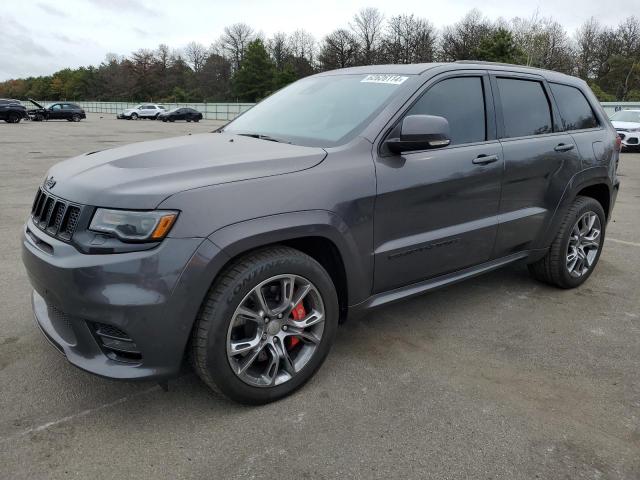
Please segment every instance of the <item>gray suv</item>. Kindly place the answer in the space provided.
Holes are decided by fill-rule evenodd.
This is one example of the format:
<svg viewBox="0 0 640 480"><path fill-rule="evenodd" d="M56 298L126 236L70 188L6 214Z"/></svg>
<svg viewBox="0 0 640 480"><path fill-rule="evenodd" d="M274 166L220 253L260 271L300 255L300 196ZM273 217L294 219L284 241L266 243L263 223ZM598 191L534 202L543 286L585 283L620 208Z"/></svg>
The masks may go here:
<svg viewBox="0 0 640 480"><path fill-rule="evenodd" d="M603 247L605 230L618 190L619 137L584 81L554 72L498 64L461 62L457 63L357 67L310 76L282 89L216 132L141 143L85 154L53 166L38 190L23 235L23 260L33 287L33 306L37 324L50 342L76 366L102 376L123 379L155 379L162 383L178 374L187 359L207 385L242 403L260 404L281 398L303 385L324 362L342 320L388 303L426 292L517 261L526 262L535 278L562 288L578 287L592 274Z"/></svg>

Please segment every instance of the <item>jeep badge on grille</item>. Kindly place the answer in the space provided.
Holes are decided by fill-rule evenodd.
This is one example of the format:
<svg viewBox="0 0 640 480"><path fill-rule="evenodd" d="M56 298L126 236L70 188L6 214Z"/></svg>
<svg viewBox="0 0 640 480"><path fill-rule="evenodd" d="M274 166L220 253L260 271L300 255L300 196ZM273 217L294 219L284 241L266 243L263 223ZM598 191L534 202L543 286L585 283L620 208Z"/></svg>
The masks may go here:
<svg viewBox="0 0 640 480"><path fill-rule="evenodd" d="M50 177L46 179L44 184L48 189L52 189L55 186L56 182L56 181L53 176L50 176Z"/></svg>

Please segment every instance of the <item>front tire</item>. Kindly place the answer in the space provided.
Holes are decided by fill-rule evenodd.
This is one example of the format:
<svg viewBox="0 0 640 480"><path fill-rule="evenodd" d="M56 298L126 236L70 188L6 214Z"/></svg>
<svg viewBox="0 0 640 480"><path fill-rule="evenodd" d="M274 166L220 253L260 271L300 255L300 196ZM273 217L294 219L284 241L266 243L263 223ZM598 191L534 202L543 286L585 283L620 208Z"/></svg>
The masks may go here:
<svg viewBox="0 0 640 480"><path fill-rule="evenodd" d="M311 378L324 361L332 345L337 329L339 313L336 291L330 276L318 262L298 250L281 246L258 250L239 259L225 269L211 287L202 305L194 327L191 345L191 357L195 371L208 386L241 403L250 404L263 404L277 400L295 391Z"/></svg>
<svg viewBox="0 0 640 480"><path fill-rule="evenodd" d="M130 117L131 120L137 120L138 118L138 114L134 113L132 113Z"/></svg>
<svg viewBox="0 0 640 480"><path fill-rule="evenodd" d="M527 266L530 274L535 278L546 283L565 289L574 288L584 283L593 272L601 254L605 235L606 219L604 211L600 203L592 198L579 196L570 207L545 257Z"/></svg>

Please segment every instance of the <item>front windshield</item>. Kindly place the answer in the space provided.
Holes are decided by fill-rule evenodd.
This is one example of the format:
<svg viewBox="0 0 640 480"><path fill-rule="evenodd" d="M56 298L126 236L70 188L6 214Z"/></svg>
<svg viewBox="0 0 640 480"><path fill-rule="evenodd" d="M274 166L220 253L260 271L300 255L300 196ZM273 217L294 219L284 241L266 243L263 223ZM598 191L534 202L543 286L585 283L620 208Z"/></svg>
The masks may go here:
<svg viewBox="0 0 640 480"><path fill-rule="evenodd" d="M610 120L614 121L629 122L633 122L640 123L640 111L621 110L617 112L610 117Z"/></svg>
<svg viewBox="0 0 640 480"><path fill-rule="evenodd" d="M387 102L408 78L407 76L382 74L374 75L363 74L357 75L347 74L315 77L303 79L277 92L252 108L225 127L223 131L232 133L265 136L300 145L328 147L338 145L359 133L366 125L368 120L382 109Z"/></svg>

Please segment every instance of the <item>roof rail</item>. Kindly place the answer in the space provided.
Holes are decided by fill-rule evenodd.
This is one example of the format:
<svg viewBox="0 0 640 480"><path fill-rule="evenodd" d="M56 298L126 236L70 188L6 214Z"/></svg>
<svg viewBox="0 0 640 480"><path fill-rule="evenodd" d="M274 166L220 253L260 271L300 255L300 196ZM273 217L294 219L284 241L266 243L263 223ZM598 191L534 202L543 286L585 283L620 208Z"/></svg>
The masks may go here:
<svg viewBox="0 0 640 480"><path fill-rule="evenodd" d="M494 66L505 66L509 67L524 68L528 69L546 71L550 71L550 70L538 67L501 62L497 62L474 60L457 60L453 63L466 64L493 65ZM555 73L560 73L559 71Z"/></svg>

